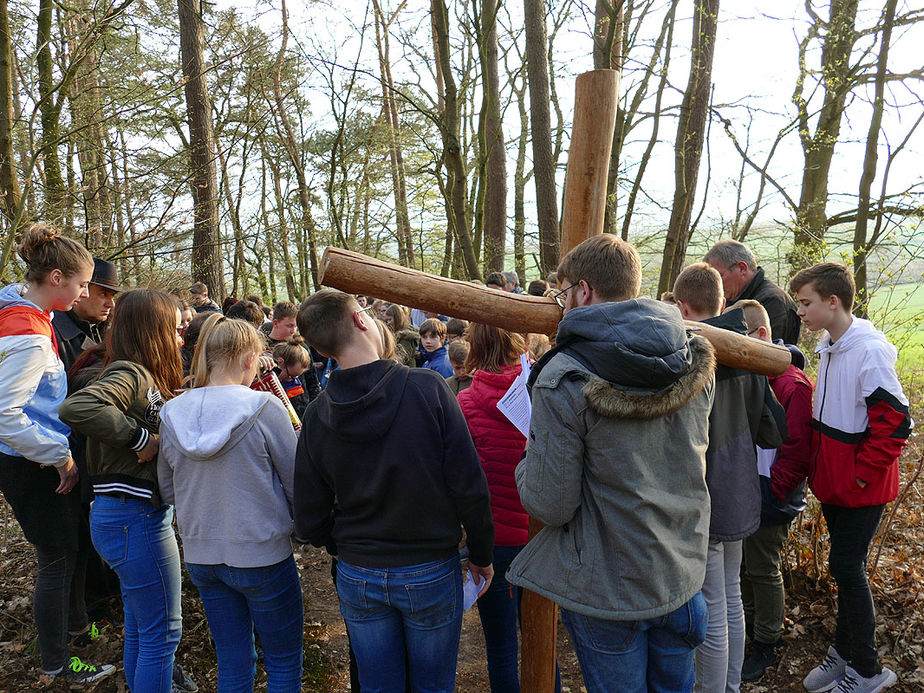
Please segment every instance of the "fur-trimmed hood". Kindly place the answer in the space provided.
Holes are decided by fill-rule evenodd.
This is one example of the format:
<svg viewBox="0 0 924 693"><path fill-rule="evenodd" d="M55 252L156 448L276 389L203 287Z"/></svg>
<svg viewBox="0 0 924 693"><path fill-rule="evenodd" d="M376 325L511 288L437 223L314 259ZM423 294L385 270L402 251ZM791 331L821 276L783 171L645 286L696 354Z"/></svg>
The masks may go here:
<svg viewBox="0 0 924 693"><path fill-rule="evenodd" d="M579 377L587 380L583 393L589 408L601 416L640 419L661 417L678 410L699 394L712 380L715 369L715 358L712 346L705 339L689 335L678 309L646 297L628 301L603 303L574 309L566 314L559 327L556 346L534 366L530 381L535 386L554 386L563 377Z"/></svg>
<svg viewBox="0 0 924 693"><path fill-rule="evenodd" d="M592 376L584 387L583 392L589 408L602 416L641 419L650 419L665 416L683 407L701 392L712 379L715 369L715 357L713 348L708 341L700 337L692 337L689 342L689 348L692 354L692 362L691 369L666 390L648 394L643 394L622 389L597 376Z"/></svg>

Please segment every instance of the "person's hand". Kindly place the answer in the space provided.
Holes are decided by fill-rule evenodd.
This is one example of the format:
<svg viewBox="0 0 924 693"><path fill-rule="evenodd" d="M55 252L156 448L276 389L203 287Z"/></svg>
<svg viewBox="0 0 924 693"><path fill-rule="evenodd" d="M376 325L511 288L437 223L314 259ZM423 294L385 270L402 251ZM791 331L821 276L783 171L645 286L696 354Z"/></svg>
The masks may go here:
<svg viewBox="0 0 924 693"><path fill-rule="evenodd" d="M77 467L72 457L69 457L66 463L62 466L56 467L59 475L60 482L55 492L63 495L69 493L79 480L79 475Z"/></svg>
<svg viewBox="0 0 924 693"><path fill-rule="evenodd" d="M493 563L485 567L477 566L476 564L469 562L469 569L474 577L484 580L479 592L478 597L479 598L486 592L492 581L494 574Z"/></svg>
<svg viewBox="0 0 924 693"><path fill-rule="evenodd" d="M856 481L859 487L861 488L865 488L868 484L869 483L863 480L858 477L856 477Z"/></svg>
<svg viewBox="0 0 924 693"><path fill-rule="evenodd" d="M258 363L259 365L260 373L266 373L273 370L276 365L271 355L264 354L259 357Z"/></svg>
<svg viewBox="0 0 924 693"><path fill-rule="evenodd" d="M155 436L151 434L146 445L141 450L137 452L138 460L139 464L151 461L158 454L159 444L159 439Z"/></svg>

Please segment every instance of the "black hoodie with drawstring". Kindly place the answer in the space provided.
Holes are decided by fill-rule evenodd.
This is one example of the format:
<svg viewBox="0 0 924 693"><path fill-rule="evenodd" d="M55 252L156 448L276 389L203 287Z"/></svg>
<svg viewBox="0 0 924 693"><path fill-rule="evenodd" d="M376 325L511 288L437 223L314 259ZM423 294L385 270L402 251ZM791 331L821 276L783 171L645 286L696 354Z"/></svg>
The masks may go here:
<svg viewBox="0 0 924 693"><path fill-rule="evenodd" d="M300 540L335 550L344 561L364 567L381 568L413 565L446 558L457 552L463 526L466 531L470 560L481 567L491 564L494 535L487 483L461 409L442 377L434 371L408 368L392 361L381 360L332 373L326 390L307 407L298 446L295 473L295 534Z"/></svg>

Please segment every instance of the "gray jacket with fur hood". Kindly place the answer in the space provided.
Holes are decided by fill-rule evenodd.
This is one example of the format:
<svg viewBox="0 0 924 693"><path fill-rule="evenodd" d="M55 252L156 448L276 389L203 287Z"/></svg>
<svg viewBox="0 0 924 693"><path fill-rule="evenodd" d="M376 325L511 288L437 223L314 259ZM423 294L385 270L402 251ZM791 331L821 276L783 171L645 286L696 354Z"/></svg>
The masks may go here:
<svg viewBox="0 0 924 693"><path fill-rule="evenodd" d="M705 454L708 443L708 420L713 398L715 358L707 341L687 334L679 312L671 306L644 298L577 308L567 312L559 327L556 348L535 366L532 378L532 417L527 454L516 470L517 485L524 509L547 525L520 553L506 574L510 582L536 591L569 610L606 620L643 620L667 614L689 601L701 588L704 580L711 504L705 481Z"/></svg>

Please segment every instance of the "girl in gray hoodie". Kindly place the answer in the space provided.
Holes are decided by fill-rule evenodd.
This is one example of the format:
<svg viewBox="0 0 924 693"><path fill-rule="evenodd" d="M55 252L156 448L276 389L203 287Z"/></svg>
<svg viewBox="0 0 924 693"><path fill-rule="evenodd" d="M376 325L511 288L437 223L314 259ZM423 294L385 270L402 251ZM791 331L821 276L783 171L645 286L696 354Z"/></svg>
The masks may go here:
<svg viewBox="0 0 924 693"><path fill-rule="evenodd" d="M301 688L303 615L302 592L291 545L294 462L297 437L283 404L272 395L248 388L256 374L263 341L251 324L214 314L203 325L193 360L193 389L168 402L162 409L158 480L164 501L174 503L188 573L200 592L218 655L218 691L252 690L256 666L254 628L260 634L269 690L298 692Z"/></svg>

